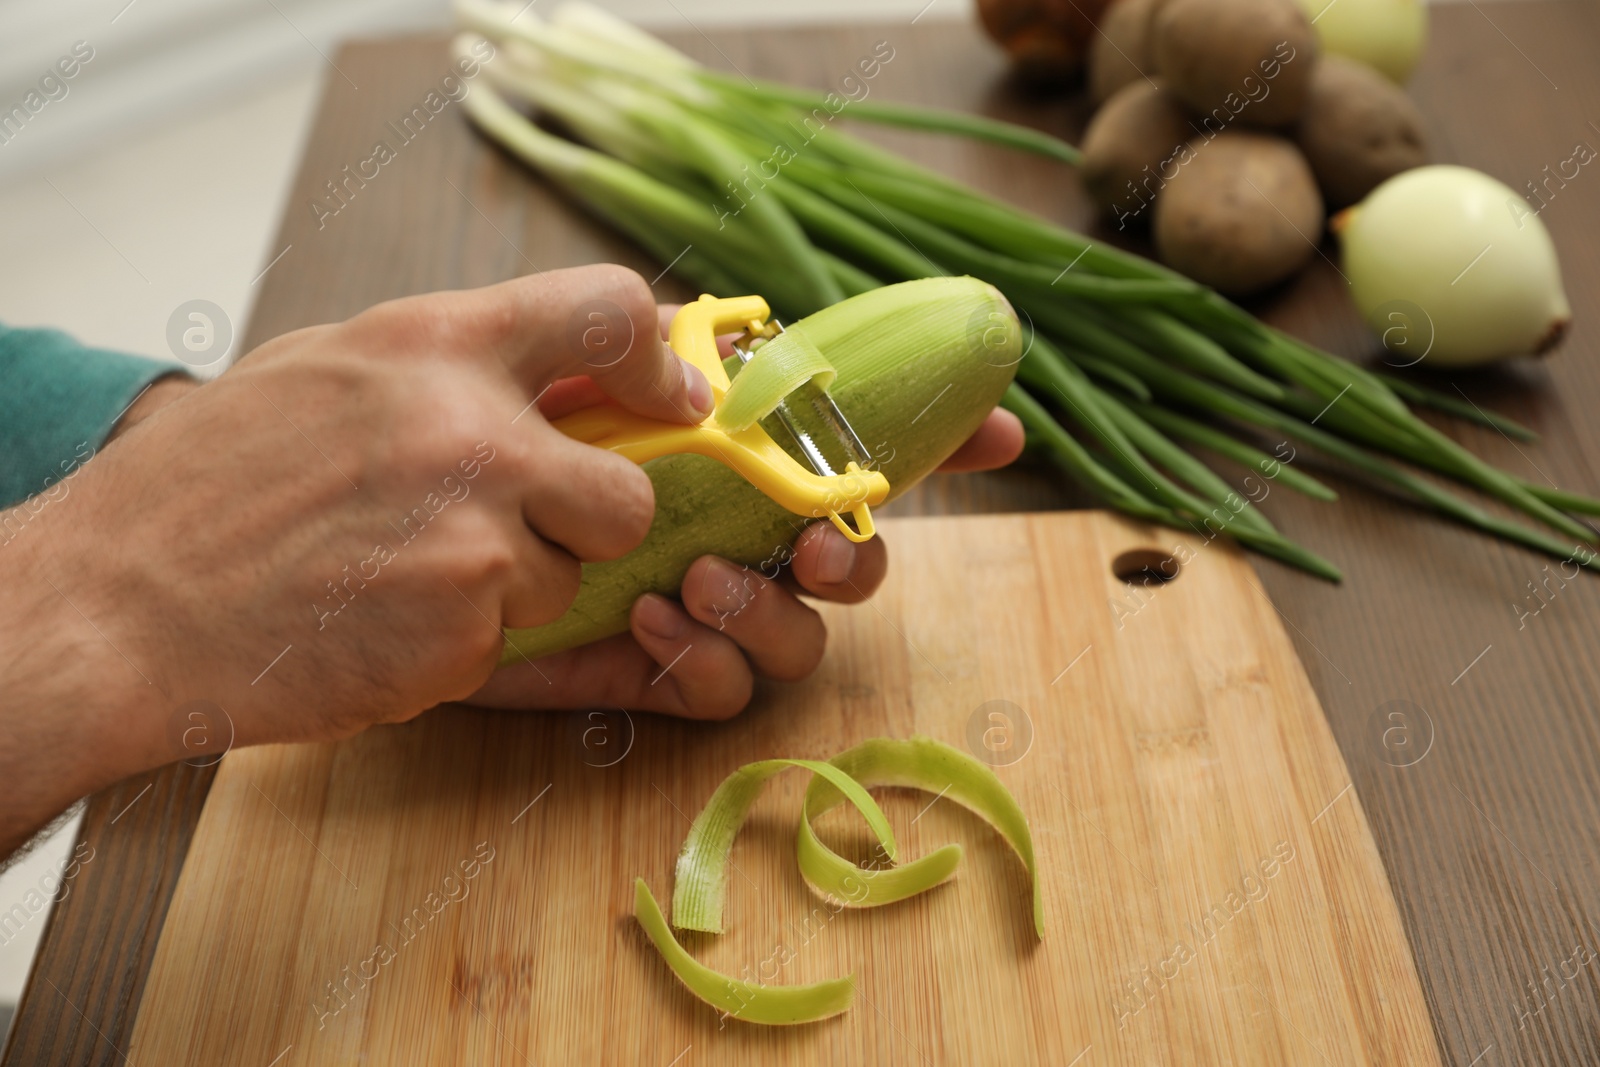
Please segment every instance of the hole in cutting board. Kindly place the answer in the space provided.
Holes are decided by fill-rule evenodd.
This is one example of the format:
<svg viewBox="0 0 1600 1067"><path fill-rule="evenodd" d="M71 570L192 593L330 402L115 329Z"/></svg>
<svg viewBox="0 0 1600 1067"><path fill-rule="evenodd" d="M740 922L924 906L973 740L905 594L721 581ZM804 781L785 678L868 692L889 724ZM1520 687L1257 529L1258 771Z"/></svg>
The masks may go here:
<svg viewBox="0 0 1600 1067"><path fill-rule="evenodd" d="M1169 582L1179 576L1180 564L1172 554L1153 548L1134 548L1120 554L1112 561L1111 572L1119 579L1127 583L1144 585Z"/></svg>

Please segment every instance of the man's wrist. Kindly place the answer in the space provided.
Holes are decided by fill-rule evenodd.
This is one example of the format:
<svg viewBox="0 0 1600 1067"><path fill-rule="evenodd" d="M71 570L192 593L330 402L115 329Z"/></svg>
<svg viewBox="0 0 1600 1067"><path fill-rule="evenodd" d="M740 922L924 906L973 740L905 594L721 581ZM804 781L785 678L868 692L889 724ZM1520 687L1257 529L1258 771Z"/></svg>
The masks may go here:
<svg viewBox="0 0 1600 1067"><path fill-rule="evenodd" d="M0 549L0 583L8 592L0 600L0 735L7 740L0 753L0 779L7 783L8 803L0 814L0 857L24 843L38 829L83 796L170 758L161 748L160 695L110 643L92 617L99 612L81 593L82 582L73 581L55 539L62 525L41 513ZM44 509L70 506L67 497L45 503Z"/></svg>

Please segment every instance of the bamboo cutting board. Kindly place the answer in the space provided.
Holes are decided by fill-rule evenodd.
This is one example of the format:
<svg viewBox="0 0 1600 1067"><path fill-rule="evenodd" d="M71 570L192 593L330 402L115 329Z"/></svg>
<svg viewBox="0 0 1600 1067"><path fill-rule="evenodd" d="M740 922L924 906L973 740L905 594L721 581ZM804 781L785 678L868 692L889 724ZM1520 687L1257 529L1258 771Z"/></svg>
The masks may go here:
<svg viewBox="0 0 1600 1067"><path fill-rule="evenodd" d="M1439 1064L1411 955L1370 832L1314 695L1256 575L1234 550L1097 513L887 520L893 574L870 606L826 608L831 651L809 682L764 688L742 718L706 726L611 712L519 716L447 708L334 745L259 748L230 754L214 783L164 926L128 1055L133 1064L745 1064ZM958 840L967 854L955 881L904 904L866 911L841 910L809 893L795 867L792 842L805 773L792 771L770 784L735 850L726 935L687 937L691 953L722 971L785 984L856 973L855 1008L823 1024L773 1030L721 1018L679 986L630 918L635 874L666 900L675 856L690 820L723 776L742 763L777 755L823 758L869 736L924 733L992 761L1031 819L1045 895L1047 939L1033 939L1024 867L986 824L947 801L896 790L881 796L907 856ZM863 834L842 808L821 821L825 836L864 859ZM1182 566L1171 582L1118 578L1175 551Z"/></svg>

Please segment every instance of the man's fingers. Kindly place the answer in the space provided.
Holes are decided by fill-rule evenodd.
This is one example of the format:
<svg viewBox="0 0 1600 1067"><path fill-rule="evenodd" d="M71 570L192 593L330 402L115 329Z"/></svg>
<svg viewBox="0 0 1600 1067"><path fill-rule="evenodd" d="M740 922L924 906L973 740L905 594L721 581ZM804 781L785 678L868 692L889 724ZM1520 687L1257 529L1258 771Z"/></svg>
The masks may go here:
<svg viewBox="0 0 1600 1067"><path fill-rule="evenodd" d="M1024 434L1020 421L1013 413L1001 408L996 408L974 434L938 468L944 473L954 473L991 470L1008 465L1020 455L1024 444Z"/></svg>
<svg viewBox="0 0 1600 1067"><path fill-rule="evenodd" d="M884 540L880 536L859 544L851 542L828 522L817 522L809 526L796 541L790 571L799 587L805 592L823 599L847 604L860 602L875 592L887 573L888 555Z"/></svg>
<svg viewBox="0 0 1600 1067"><path fill-rule="evenodd" d="M819 664L826 646L826 629L818 613L780 585L764 580L758 572L709 555L698 560L688 570L682 589L683 606L694 619L733 639L744 651L759 673L782 681L796 681L809 675Z"/></svg>
<svg viewBox="0 0 1600 1067"><path fill-rule="evenodd" d="M523 533L512 538L515 549L503 597L501 616L502 625L512 628L534 627L551 622L563 615L577 595L581 579L581 565L574 556L560 547Z"/></svg>
<svg viewBox="0 0 1600 1067"><path fill-rule="evenodd" d="M635 633L620 634L575 649L529 661L519 661L496 672L466 701L479 706L523 710L566 710L578 707L611 707L700 719L725 719L741 711L748 702L753 683L748 666L732 641L687 619L675 604L662 600L686 621L685 635L647 652Z"/></svg>
<svg viewBox="0 0 1600 1067"><path fill-rule="evenodd" d="M540 537L562 547L582 562L613 560L636 548L646 536L654 515L654 490L648 476L639 466L617 454L575 442L547 425L536 423L529 428L535 446L527 462L520 465L519 483L524 521Z"/></svg>
<svg viewBox="0 0 1600 1067"><path fill-rule="evenodd" d="M562 616L577 596L581 578L581 564L573 555L558 544L536 536L513 514L491 515L486 512L459 511L439 520L450 527L445 541L428 542L449 558L448 579L474 609L463 617L472 631L479 629L472 616L477 616L492 634L501 626L517 628L542 625Z"/></svg>
<svg viewBox="0 0 1600 1067"><path fill-rule="evenodd" d="M631 616L633 638L660 668L640 695L647 707L693 718L722 719L730 717L747 706L753 690L751 667L737 644L730 637L691 618L679 604L653 593L636 600Z"/></svg>
<svg viewBox="0 0 1600 1067"><path fill-rule="evenodd" d="M555 381L538 396L537 405L539 412L548 420L555 420L580 409L604 402L607 398L603 389L588 376L577 376Z"/></svg>
<svg viewBox="0 0 1600 1067"><path fill-rule="evenodd" d="M557 292L534 295L549 304L534 311L536 321L522 352L512 351L511 364L518 377L537 389L566 376L587 375L607 394L634 412L658 419L693 423L709 414L713 405L710 385L698 369L674 355L660 339L655 301L646 281L635 272L615 265L600 265L549 274L549 284Z"/></svg>
<svg viewBox="0 0 1600 1067"><path fill-rule="evenodd" d="M579 375L591 377L609 395L638 414L673 422L695 422L710 413L710 385L698 370L672 354L660 337L656 304L647 282L634 271L610 263L534 274L477 290L418 298L449 323L444 329L456 347L492 351L507 365L532 398L558 379Z"/></svg>
<svg viewBox="0 0 1600 1067"><path fill-rule="evenodd" d="M604 705L703 719L724 719L741 711L751 699L755 671L780 680L796 680L813 672L825 650L826 632L819 615L781 584L715 557L703 557L691 567L683 586L683 604L652 593L638 599L630 616L631 632L500 670L470 700L485 706L528 709ZM845 584L842 590L812 579L817 590L836 599L861 598L878 585L886 565L886 555L880 546L862 553L853 571L860 592ZM819 526L801 544L802 570L815 571L815 560L831 531Z"/></svg>
<svg viewBox="0 0 1600 1067"><path fill-rule="evenodd" d="M779 584L763 581L743 604L720 614L709 601L719 593L717 566L739 573L730 563L706 557L692 568L684 593L688 608L654 593L638 599L630 616L631 632L500 670L468 700L483 706L525 709L556 709L602 705L702 719L725 719L746 707L753 692L752 660L762 673L785 680L809 674L821 657L826 637L819 617ZM742 577L733 588L743 590Z"/></svg>

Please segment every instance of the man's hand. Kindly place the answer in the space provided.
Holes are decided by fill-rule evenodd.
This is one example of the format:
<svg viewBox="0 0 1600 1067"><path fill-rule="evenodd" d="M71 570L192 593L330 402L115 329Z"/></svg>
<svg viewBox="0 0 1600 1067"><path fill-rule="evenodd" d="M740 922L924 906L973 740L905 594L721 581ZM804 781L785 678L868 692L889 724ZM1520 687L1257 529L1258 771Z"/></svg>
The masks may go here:
<svg viewBox="0 0 1600 1067"><path fill-rule="evenodd" d="M706 415L711 395L703 376L660 343L654 299L642 278L620 267L594 267L530 277L475 291L435 294L383 304L340 324L296 331L261 346L215 382L193 390L134 426L83 468L7 547L3 678L28 677L31 719L8 736L0 774L21 806L51 798L33 815L36 826L89 788L182 757L183 709L203 700L226 714L238 744L339 738L376 722L403 720L431 705L468 696L488 680L501 648L500 626L532 626L560 617L577 591L581 561L615 559L640 543L654 514L651 483L636 464L562 436L532 404L557 379L586 374L625 406L651 417L684 421ZM625 357L590 366L574 314L597 300L639 325Z"/></svg>
<svg viewBox="0 0 1600 1067"><path fill-rule="evenodd" d="M0 679L9 689L0 773L13 797L0 814L0 848L8 849L75 799L126 775L196 754L184 742L194 707L215 709L210 729L232 731L232 744L333 739L452 700L547 708L608 702L698 716L730 715L747 702L753 671L794 679L813 669L824 645L820 619L794 596L796 587L835 600L859 600L877 587L886 566L882 543L855 546L820 525L806 534L791 572L795 584L763 583L708 557L691 570L682 605L646 596L634 608L632 633L541 661L548 684L526 667L491 676L502 645L500 628L534 626L561 616L576 595L581 562L618 558L643 540L655 506L649 478L627 459L571 440L550 426L537 401L598 389L646 416L692 422L708 413L711 392L701 373L665 349L649 287L633 271L600 265L530 277L479 290L421 296L380 305L343 323L294 331L259 347L213 383L159 382L100 456L83 466L0 553L7 602L0 606ZM585 363L584 310L603 300L627 319L627 355ZM968 469L1008 462L1022 443L1016 420L997 415L954 460ZM648 686L691 640L695 645L657 686Z"/></svg>

